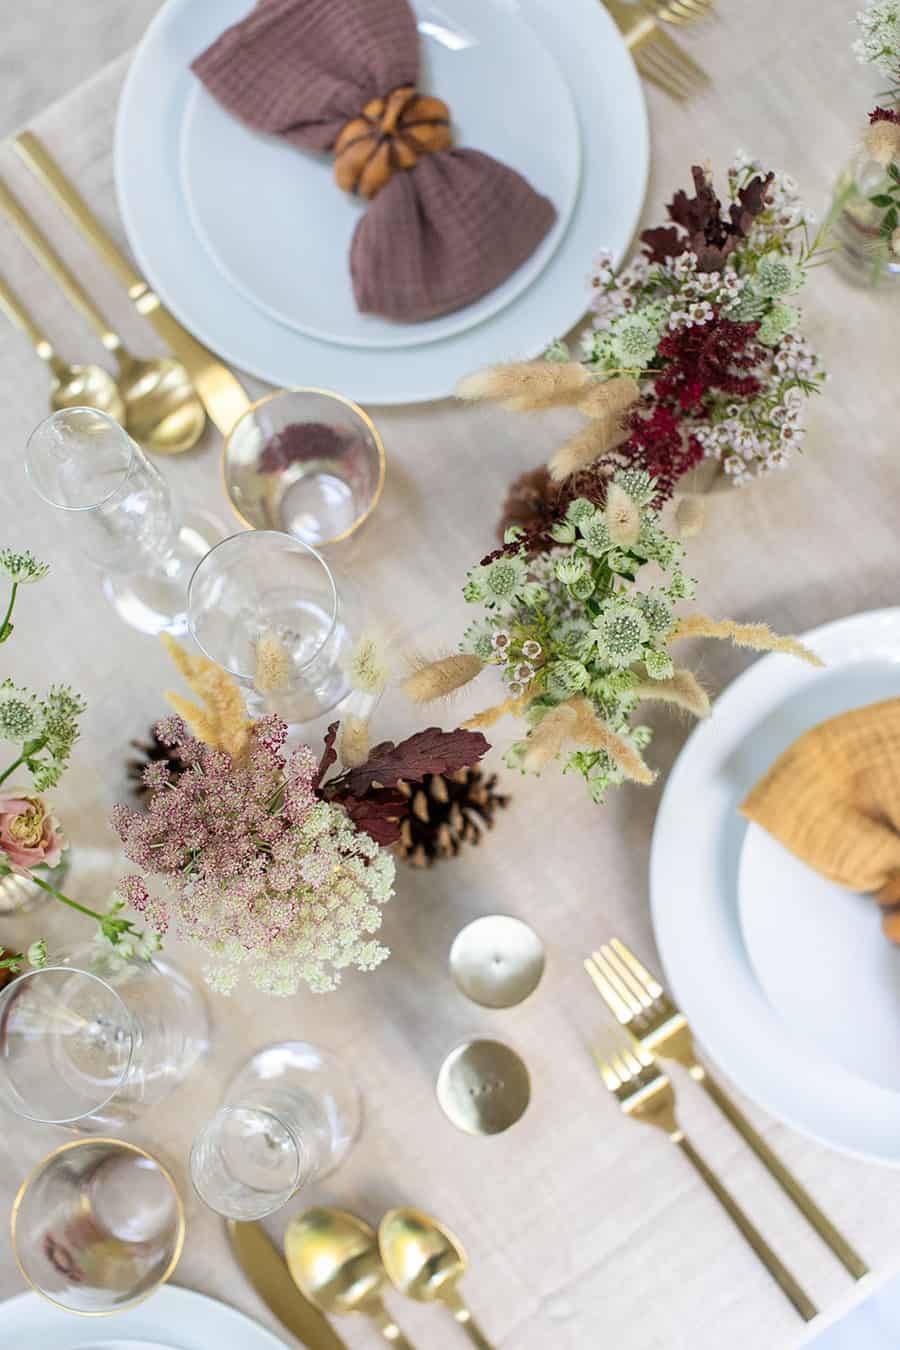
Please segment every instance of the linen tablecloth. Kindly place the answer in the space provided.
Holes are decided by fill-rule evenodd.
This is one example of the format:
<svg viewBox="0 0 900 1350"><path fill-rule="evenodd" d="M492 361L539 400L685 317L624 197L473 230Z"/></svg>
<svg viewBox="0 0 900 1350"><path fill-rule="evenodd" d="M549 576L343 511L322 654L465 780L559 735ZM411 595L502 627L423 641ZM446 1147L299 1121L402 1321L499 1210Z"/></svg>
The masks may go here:
<svg viewBox="0 0 900 1350"><path fill-rule="evenodd" d="M132 1136L185 1167L190 1140L236 1066L258 1045L288 1037L316 1040L344 1057L364 1090L365 1132L347 1164L313 1195L351 1207L375 1221L387 1206L411 1202L437 1213L464 1237L472 1259L466 1294L499 1350L790 1350L811 1336L681 1156L661 1137L623 1119L597 1077L586 1046L605 1015L580 966L586 951L614 932L655 963L647 894L648 854L658 791L625 787L603 809L590 805L580 780L550 776L542 782L503 773L514 802L481 847L430 873L402 870L383 930L394 956L373 975L349 977L337 995L270 1000L250 991L211 1001L216 1037L212 1058L175 1097L147 1113ZM898 599L896 376L900 325L896 296L852 289L828 268L817 271L804 299L809 333L834 375L813 413L806 453L788 472L715 499L709 528L690 548L702 609L796 631ZM72 768L53 798L74 844L72 888L87 887L114 841L106 823L110 805L125 794L127 743L163 711L162 690L177 681L159 645L120 624L23 477L21 452L28 432L46 411L47 376L19 335L2 331L0 539L51 561L52 578L23 594L3 671L39 687L63 679L82 689L91 703ZM648 88L654 157L644 220L654 221L693 163L709 158L723 170L739 145L794 175L819 210L874 101L874 81L851 56L853 0L723 1L717 16L682 37L713 82L683 106ZM383 503L347 560L402 647L454 643L468 615L458 588L465 569L491 545L498 510L510 477L546 458L563 424L445 403L374 411L388 449L389 469ZM860 1292L706 1100L678 1076L685 1125L824 1310L835 1316ZM751 1117L883 1278L900 1266L900 1174L834 1154L749 1108ZM436 1106L433 1081L444 1052L471 1031L497 1035L519 1048L533 1073L533 1105L515 1129L492 1140L456 1133ZM548 969L539 992L518 1010L488 1013L464 1002L446 975L449 942L468 919L493 910L521 915L548 944ZM127 63L123 59L33 123L119 239L111 150L116 102ZM6 146L0 168L138 352L157 350L155 337ZM224 1299L275 1326L230 1257L221 1222L194 1199L178 1282ZM0 262L68 359L96 359L103 353L2 222ZM194 453L160 465L180 499L229 516L219 485L215 434ZM3 1208L27 1164L54 1142L49 1131L3 1121L0 1144ZM436 1311L392 1302L415 1344L435 1350L462 1345L461 1333ZM87 931L75 917L49 908L0 927L13 943L45 930L71 939ZM719 690L752 658L708 643L698 655L704 681ZM687 735L688 725L662 713L650 758L665 772ZM397 735L421 725L418 713L389 696L378 715L378 735ZM0 1297L21 1289L7 1240L0 1238ZM340 1328L352 1348L375 1344L374 1332L350 1320ZM447 727L465 714L472 699L439 713ZM193 970L197 960L170 943L170 954Z"/></svg>

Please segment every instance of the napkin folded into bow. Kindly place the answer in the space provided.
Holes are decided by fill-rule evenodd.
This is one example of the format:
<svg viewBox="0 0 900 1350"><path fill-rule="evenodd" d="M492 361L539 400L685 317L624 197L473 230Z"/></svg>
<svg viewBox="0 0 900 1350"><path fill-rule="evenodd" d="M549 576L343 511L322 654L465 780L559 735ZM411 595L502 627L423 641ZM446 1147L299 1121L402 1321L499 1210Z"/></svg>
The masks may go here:
<svg viewBox="0 0 900 1350"><path fill-rule="evenodd" d="M887 937L900 944L900 699L892 699L839 715L809 730L784 752L742 803L741 813L763 827L787 849L829 879L855 892L874 892L884 911L883 928Z"/></svg>
<svg viewBox="0 0 900 1350"><path fill-rule="evenodd" d="M401 321L423 321L471 304L501 283L529 257L555 221L556 209L511 168L476 150L450 148L450 113L440 100L417 94L419 47L415 16L406 0L260 0L248 17L227 30L191 67L222 106L256 130L276 135L303 149L336 152L337 182L373 199L352 237L350 267L357 308ZM297 225L298 265L302 265L303 217L298 202Z"/></svg>

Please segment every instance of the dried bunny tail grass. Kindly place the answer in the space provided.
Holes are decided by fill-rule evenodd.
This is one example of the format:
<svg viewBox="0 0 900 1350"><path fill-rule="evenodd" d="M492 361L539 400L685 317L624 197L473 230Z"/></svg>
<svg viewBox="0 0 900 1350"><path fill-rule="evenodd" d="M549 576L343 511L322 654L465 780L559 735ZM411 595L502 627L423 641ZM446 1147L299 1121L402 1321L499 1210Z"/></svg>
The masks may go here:
<svg viewBox="0 0 900 1350"><path fill-rule="evenodd" d="M355 768L365 763L369 755L370 741L368 720L350 715L344 718L340 725L339 753L342 764L348 768Z"/></svg>
<svg viewBox="0 0 900 1350"><path fill-rule="evenodd" d="M547 763L556 758L565 742L571 738L578 722L578 717L574 708L565 703L549 709L528 737L521 767L528 772L538 773Z"/></svg>
<svg viewBox="0 0 900 1350"><path fill-rule="evenodd" d="M900 125L890 121L879 120L868 128L863 141L864 147L869 156L886 168L892 161L900 156Z"/></svg>
<svg viewBox="0 0 900 1350"><path fill-rule="evenodd" d="M700 496L685 496L680 499L675 509L675 523L680 538L692 538L700 534L704 528L706 516L706 504Z"/></svg>
<svg viewBox="0 0 900 1350"><path fill-rule="evenodd" d="M629 779L643 785L652 785L656 776L633 746L615 732L598 717L588 700L581 696L569 701L569 705L576 712L576 723L572 739L588 748L605 751L613 761Z"/></svg>
<svg viewBox="0 0 900 1350"><path fill-rule="evenodd" d="M462 728L468 730L475 730L493 726L507 714L520 714L525 710L532 696L527 690L526 693L517 697L508 699L473 716L462 724Z"/></svg>
<svg viewBox="0 0 900 1350"><path fill-rule="evenodd" d="M778 652L792 655L820 668L826 664L821 658L793 637L784 637L772 632L768 626L762 623L741 624L729 619L715 620L701 614L692 614L679 619L667 638L669 642L684 638L703 637L731 640L736 646L750 648L754 650Z"/></svg>
<svg viewBox="0 0 900 1350"><path fill-rule="evenodd" d="M605 510L605 520L612 543L621 548L628 548L636 542L640 533L642 520L640 508L627 491L618 483L614 481L608 485Z"/></svg>
<svg viewBox="0 0 900 1350"><path fill-rule="evenodd" d="M642 668L638 668L637 672L641 677L638 685L631 691L643 700L659 701L679 707L699 718L706 718L710 713L711 707L709 697L693 673L685 668L677 668L673 676L667 679L655 680L646 676Z"/></svg>
<svg viewBox="0 0 900 1350"><path fill-rule="evenodd" d="M556 482L561 482L590 465L594 460L610 451L627 438L627 431L617 425L615 421L605 422L594 419L568 440L556 451L548 462L551 478Z"/></svg>
<svg viewBox="0 0 900 1350"><path fill-rule="evenodd" d="M579 400L591 378L586 369L578 362L557 362L537 360L492 366L465 377L457 384L456 393L459 398L468 401L495 400L519 411L568 405Z"/></svg>
<svg viewBox="0 0 900 1350"><path fill-rule="evenodd" d="M290 671L290 658L286 647L277 634L270 630L263 633L256 642L255 653L256 662L254 678L254 687L260 693L264 694L281 692L288 686Z"/></svg>
<svg viewBox="0 0 900 1350"><path fill-rule="evenodd" d="M456 653L419 666L404 682L401 687L405 695L414 703L427 703L447 697L470 682L479 675L484 667L480 658L472 654Z"/></svg>
<svg viewBox="0 0 900 1350"><path fill-rule="evenodd" d="M167 693L167 700L183 719L197 739L238 759L247 748L252 724L247 717L241 688L230 675L202 654L189 654L169 634L162 634L163 644L192 690L202 701L202 705L193 703L177 694Z"/></svg>
<svg viewBox="0 0 900 1350"><path fill-rule="evenodd" d="M593 419L604 420L611 417L620 417L638 400L640 390L637 382L632 376L618 376L602 382L595 381L583 398L579 400L578 408Z"/></svg>

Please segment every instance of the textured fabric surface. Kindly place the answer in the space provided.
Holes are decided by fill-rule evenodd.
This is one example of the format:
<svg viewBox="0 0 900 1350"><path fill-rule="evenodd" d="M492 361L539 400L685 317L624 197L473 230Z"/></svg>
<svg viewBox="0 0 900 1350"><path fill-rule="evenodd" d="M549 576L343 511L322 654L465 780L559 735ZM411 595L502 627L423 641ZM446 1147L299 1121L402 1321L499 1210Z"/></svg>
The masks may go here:
<svg viewBox="0 0 900 1350"><path fill-rule="evenodd" d="M538 194L519 173L476 150L454 148L429 155L407 171L396 173L378 195L355 229L349 262L357 306L360 310L403 321L422 321L464 307L497 287L531 255L557 218L553 203ZM340 131L371 100L418 81L419 45L414 15L406 0L261 0L249 17L226 31L192 66L211 93L230 111L256 130L278 135L302 149L330 151ZM298 235L298 265L302 264L302 240Z"/></svg>
<svg viewBox="0 0 900 1350"><path fill-rule="evenodd" d="M588 1050L607 1018L580 964L587 953L615 933L656 969L647 890L649 848L660 789L691 724L659 709L648 757L661 774L659 788L623 788L597 809L574 777L527 779L503 769L500 756L514 729L499 723L486 767L497 770L512 801L480 848L425 873L404 869L384 923L392 958L371 975L348 978L338 994L271 1001L256 993L212 1000L213 1056L184 1089L140 1118L130 1136L162 1151L183 1178L191 1139L248 1053L272 1040L305 1036L341 1055L357 1076L365 1102L364 1132L345 1165L307 1198L346 1206L375 1221L393 1204L417 1204L439 1215L464 1238L472 1262L463 1289L496 1350L798 1350L867 1290L856 1287L696 1086L674 1073L683 1125L823 1310L823 1320L806 1328L677 1150L660 1135L624 1119L600 1083ZM900 347L898 297L850 288L831 268L821 268L803 296L807 330L834 377L812 410L807 452L785 474L710 499L707 530L690 544L690 567L704 611L798 632L854 612L898 603L896 354ZM71 892L94 904L118 866L106 821L111 803L124 799L129 739L143 733L177 679L160 646L116 621L91 573L31 492L21 469L22 445L47 408L47 373L20 335L0 327L1 539L47 558L53 578L27 591L1 670L38 687L65 678L89 697L83 737L54 802L74 841ZM649 87L653 171L642 226L654 225L692 164L709 157L720 171L739 145L792 173L820 213L880 87L849 51L856 0L719 0L716 18L675 35L712 76L712 84L681 105ZM510 481L542 460L572 425L569 413L522 416L449 402L372 411L387 446L388 472L382 502L352 551L337 554L404 650L451 648L473 615L458 591L465 569L490 547ZM741 1100L752 1120L869 1261L877 1281L900 1268L900 1172L834 1153ZM521 1052L532 1073L532 1103L518 1126L493 1140L463 1137L442 1117L434 1097L434 1075L447 1050L473 1032L505 1039ZM446 970L450 943L468 920L497 911L523 917L547 946L547 973L533 998L506 1013L475 1008L457 993ZM110 154L123 64L35 119L34 126L121 242ZM136 353L159 351L154 333L8 147L0 147L0 169ZM189 1233L176 1281L234 1304L280 1332L231 1259L223 1226L186 1188ZM0 264L68 360L109 360L104 350L0 219ZM218 477L219 438L212 431L193 454L158 462L180 503L213 510L233 529ZM54 1133L0 1118L0 1208L6 1210L27 1163L50 1147ZM442 1312L390 1296L391 1307L418 1350L462 1350L466 1340ZM683 655L714 696L754 659L723 644L703 643ZM83 921L51 906L0 926L11 942L84 936ZM376 736L399 738L418 723L391 691L378 709ZM361 1319L347 1318L339 1328L351 1350L373 1350L379 1339ZM22 1289L7 1241L0 1244L0 1298ZM477 689L435 715L447 727L484 705ZM171 958L196 973L197 957L172 943ZM303 1198L267 1225L276 1235ZM114 1320L92 1331L114 1337ZM343 391L352 396L352 358Z"/></svg>
<svg viewBox="0 0 900 1350"><path fill-rule="evenodd" d="M742 804L742 812L777 838L786 848L829 879L856 892L877 892L900 867L900 700L888 700L832 718L803 735L783 753Z"/></svg>

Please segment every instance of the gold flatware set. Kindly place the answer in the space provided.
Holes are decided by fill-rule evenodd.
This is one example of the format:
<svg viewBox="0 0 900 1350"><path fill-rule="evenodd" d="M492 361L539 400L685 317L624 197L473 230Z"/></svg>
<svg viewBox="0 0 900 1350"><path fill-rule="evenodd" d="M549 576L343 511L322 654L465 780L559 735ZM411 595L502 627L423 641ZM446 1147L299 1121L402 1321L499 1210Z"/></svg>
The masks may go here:
<svg viewBox="0 0 900 1350"><path fill-rule="evenodd" d="M686 1018L661 985L624 943L614 938L585 960L584 967L624 1035L610 1032L604 1045L596 1048L595 1057L604 1082L628 1117L662 1130L684 1154L725 1209L763 1264L804 1319L810 1322L819 1310L740 1206L683 1133L675 1114L675 1092L671 1081L656 1061L662 1059L678 1062L705 1091L762 1162L777 1183L853 1277L859 1280L869 1272L865 1263L696 1056L691 1030Z"/></svg>
<svg viewBox="0 0 900 1350"><path fill-rule="evenodd" d="M146 450L162 454L178 454L198 444L208 417L226 435L249 406L250 399L234 375L173 318L107 232L35 134L25 131L14 140L15 150L121 282L139 313L152 325L172 354L166 357L143 359L132 355L66 263L7 185L0 181L0 206L21 239L98 335L101 343L115 359L117 371L115 378L97 364L71 365L64 363L11 288L0 277L0 311L30 339L40 357L49 365L53 379L50 402L53 409L80 405L98 408L117 419Z"/></svg>
<svg viewBox="0 0 900 1350"><path fill-rule="evenodd" d="M706 72L664 30L662 23L687 24L709 13L714 0L658 0L655 4L634 3L627 0L602 0L623 37L640 75L677 100L683 101L709 80Z"/></svg>
<svg viewBox="0 0 900 1350"><path fill-rule="evenodd" d="M388 1212L377 1229L352 1213L329 1207L312 1207L292 1220L286 1231L283 1257L258 1224L228 1221L227 1228L235 1255L251 1283L280 1321L310 1350L343 1350L344 1344L327 1318L355 1315L368 1318L381 1336L398 1350L415 1350L384 1304L383 1293L389 1285L417 1302L443 1304L477 1350L492 1350L491 1344L472 1316L458 1289L469 1264L462 1244L447 1228L421 1210L405 1207Z"/></svg>

